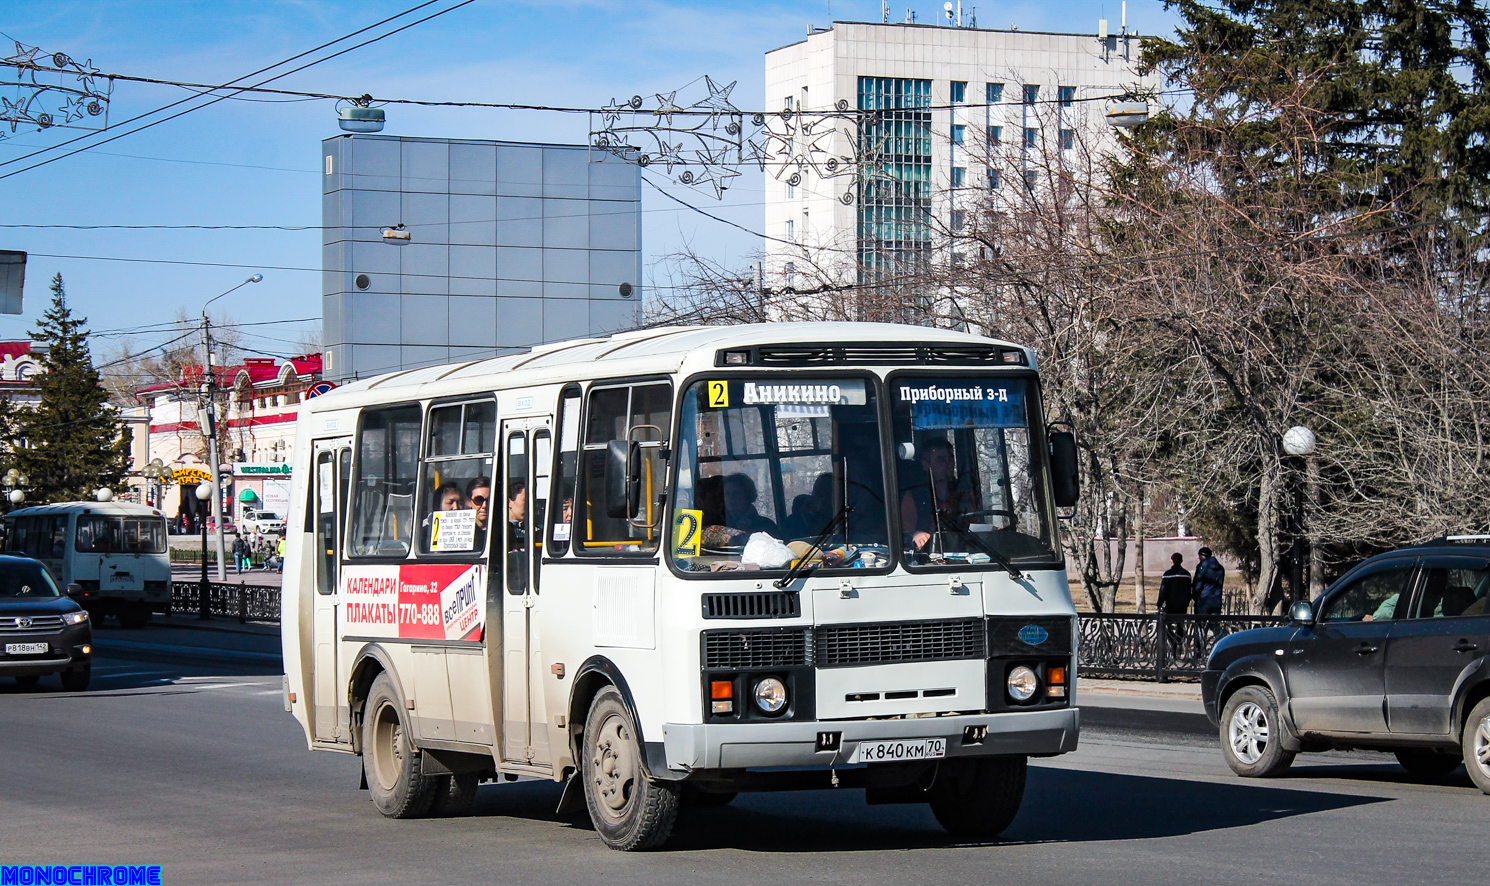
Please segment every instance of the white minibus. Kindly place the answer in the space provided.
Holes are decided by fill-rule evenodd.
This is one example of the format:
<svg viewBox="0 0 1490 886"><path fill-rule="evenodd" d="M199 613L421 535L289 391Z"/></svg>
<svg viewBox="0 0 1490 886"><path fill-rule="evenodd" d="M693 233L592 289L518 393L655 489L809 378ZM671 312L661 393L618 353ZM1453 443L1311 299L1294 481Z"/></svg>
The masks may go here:
<svg viewBox="0 0 1490 886"><path fill-rule="evenodd" d="M453 814L468 806L479 782L534 777L565 782L560 809L585 809L603 841L620 850L652 848L665 841L680 809L728 802L741 790L862 789L869 803L926 803L953 835L984 838L1004 830L1021 805L1028 759L1076 749L1075 619L1058 537L1057 510L1076 503L1076 450L1071 435L1048 428L1033 353L1022 346L951 331L897 325L825 322L652 329L536 347L524 354L399 372L349 383L300 408L282 610L286 705L303 726L310 748L361 755L366 788L379 811L393 818Z"/></svg>
<svg viewBox="0 0 1490 886"><path fill-rule="evenodd" d="M83 589L74 598L96 618L113 614L127 628L145 625L153 612L167 612L171 602L171 577L165 517L156 508L124 502L94 502L78 501L21 508L6 514L6 551L32 557L45 563L61 587L76 583Z"/></svg>

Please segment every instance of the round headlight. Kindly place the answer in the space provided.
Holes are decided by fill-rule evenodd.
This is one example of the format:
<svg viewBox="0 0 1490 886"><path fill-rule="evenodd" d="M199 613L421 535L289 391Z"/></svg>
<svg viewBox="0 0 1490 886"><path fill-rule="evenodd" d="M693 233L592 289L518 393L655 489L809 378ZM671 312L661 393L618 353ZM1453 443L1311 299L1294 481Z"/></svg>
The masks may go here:
<svg viewBox="0 0 1490 886"><path fill-rule="evenodd" d="M775 677L766 677L755 684L754 691L755 702L758 708L765 713L772 714L780 712L787 705L787 690L783 682Z"/></svg>
<svg viewBox="0 0 1490 886"><path fill-rule="evenodd" d="M1037 676L1031 668L1021 665L1012 669L1009 673L1006 685L1010 696L1017 701L1026 701L1033 697L1038 689L1039 683Z"/></svg>

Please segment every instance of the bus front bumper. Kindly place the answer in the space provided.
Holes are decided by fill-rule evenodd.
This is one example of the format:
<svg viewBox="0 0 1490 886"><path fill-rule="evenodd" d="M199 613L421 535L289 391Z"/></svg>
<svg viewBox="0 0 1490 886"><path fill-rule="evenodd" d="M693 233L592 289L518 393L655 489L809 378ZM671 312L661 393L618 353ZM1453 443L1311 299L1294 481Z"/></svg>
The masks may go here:
<svg viewBox="0 0 1490 886"><path fill-rule="evenodd" d="M860 742L945 737L947 758L1004 755L1054 755L1076 750L1079 730L1079 708L1066 709L898 719L748 723L734 724L663 724L663 743L668 769L679 771L843 764L852 759ZM841 733L841 744L837 750L818 751L820 733ZM969 727L983 727L987 733L980 741L964 743Z"/></svg>

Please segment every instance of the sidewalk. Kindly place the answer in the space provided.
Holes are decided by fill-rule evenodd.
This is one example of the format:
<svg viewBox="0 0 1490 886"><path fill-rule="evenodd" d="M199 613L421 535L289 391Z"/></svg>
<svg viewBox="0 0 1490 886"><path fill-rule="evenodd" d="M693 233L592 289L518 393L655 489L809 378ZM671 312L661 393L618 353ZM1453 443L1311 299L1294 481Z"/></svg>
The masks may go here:
<svg viewBox="0 0 1490 886"><path fill-rule="evenodd" d="M283 574L273 570L265 571L257 569L239 574L229 565L226 571L226 583L276 587L282 587ZM196 585L200 581L201 571L200 564L172 564L172 583ZM208 573L209 581L217 583L215 564L209 564Z"/></svg>
<svg viewBox="0 0 1490 886"><path fill-rule="evenodd" d="M1205 715L1199 683L1160 683L1152 681L1085 678L1078 676L1076 697L1078 706L1084 706Z"/></svg>

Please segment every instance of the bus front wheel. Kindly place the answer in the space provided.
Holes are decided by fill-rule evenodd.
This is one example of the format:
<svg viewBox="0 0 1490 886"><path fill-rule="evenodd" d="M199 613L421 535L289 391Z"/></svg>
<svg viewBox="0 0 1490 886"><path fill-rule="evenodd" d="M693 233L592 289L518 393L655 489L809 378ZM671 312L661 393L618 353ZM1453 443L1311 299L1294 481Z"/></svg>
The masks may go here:
<svg viewBox="0 0 1490 886"><path fill-rule="evenodd" d="M1027 758L1023 756L970 758L951 764L943 763L931 788L929 804L938 822L953 836L966 839L986 840L994 838L1009 826L1021 805L1027 775Z"/></svg>
<svg viewBox="0 0 1490 886"><path fill-rule="evenodd" d="M582 764L586 803L592 823L603 841L612 848L624 851L644 850L660 846L669 837L679 806L679 789L676 783L659 781L648 778L642 765L640 744L634 722L619 692L608 685L597 694L591 705L585 728Z"/></svg>
<svg viewBox="0 0 1490 886"><path fill-rule="evenodd" d="M363 722L363 762L369 793L380 813L389 818L415 818L425 815L431 807L439 778L424 775L421 755L412 745L410 729L391 678L383 672L373 682L367 700Z"/></svg>

